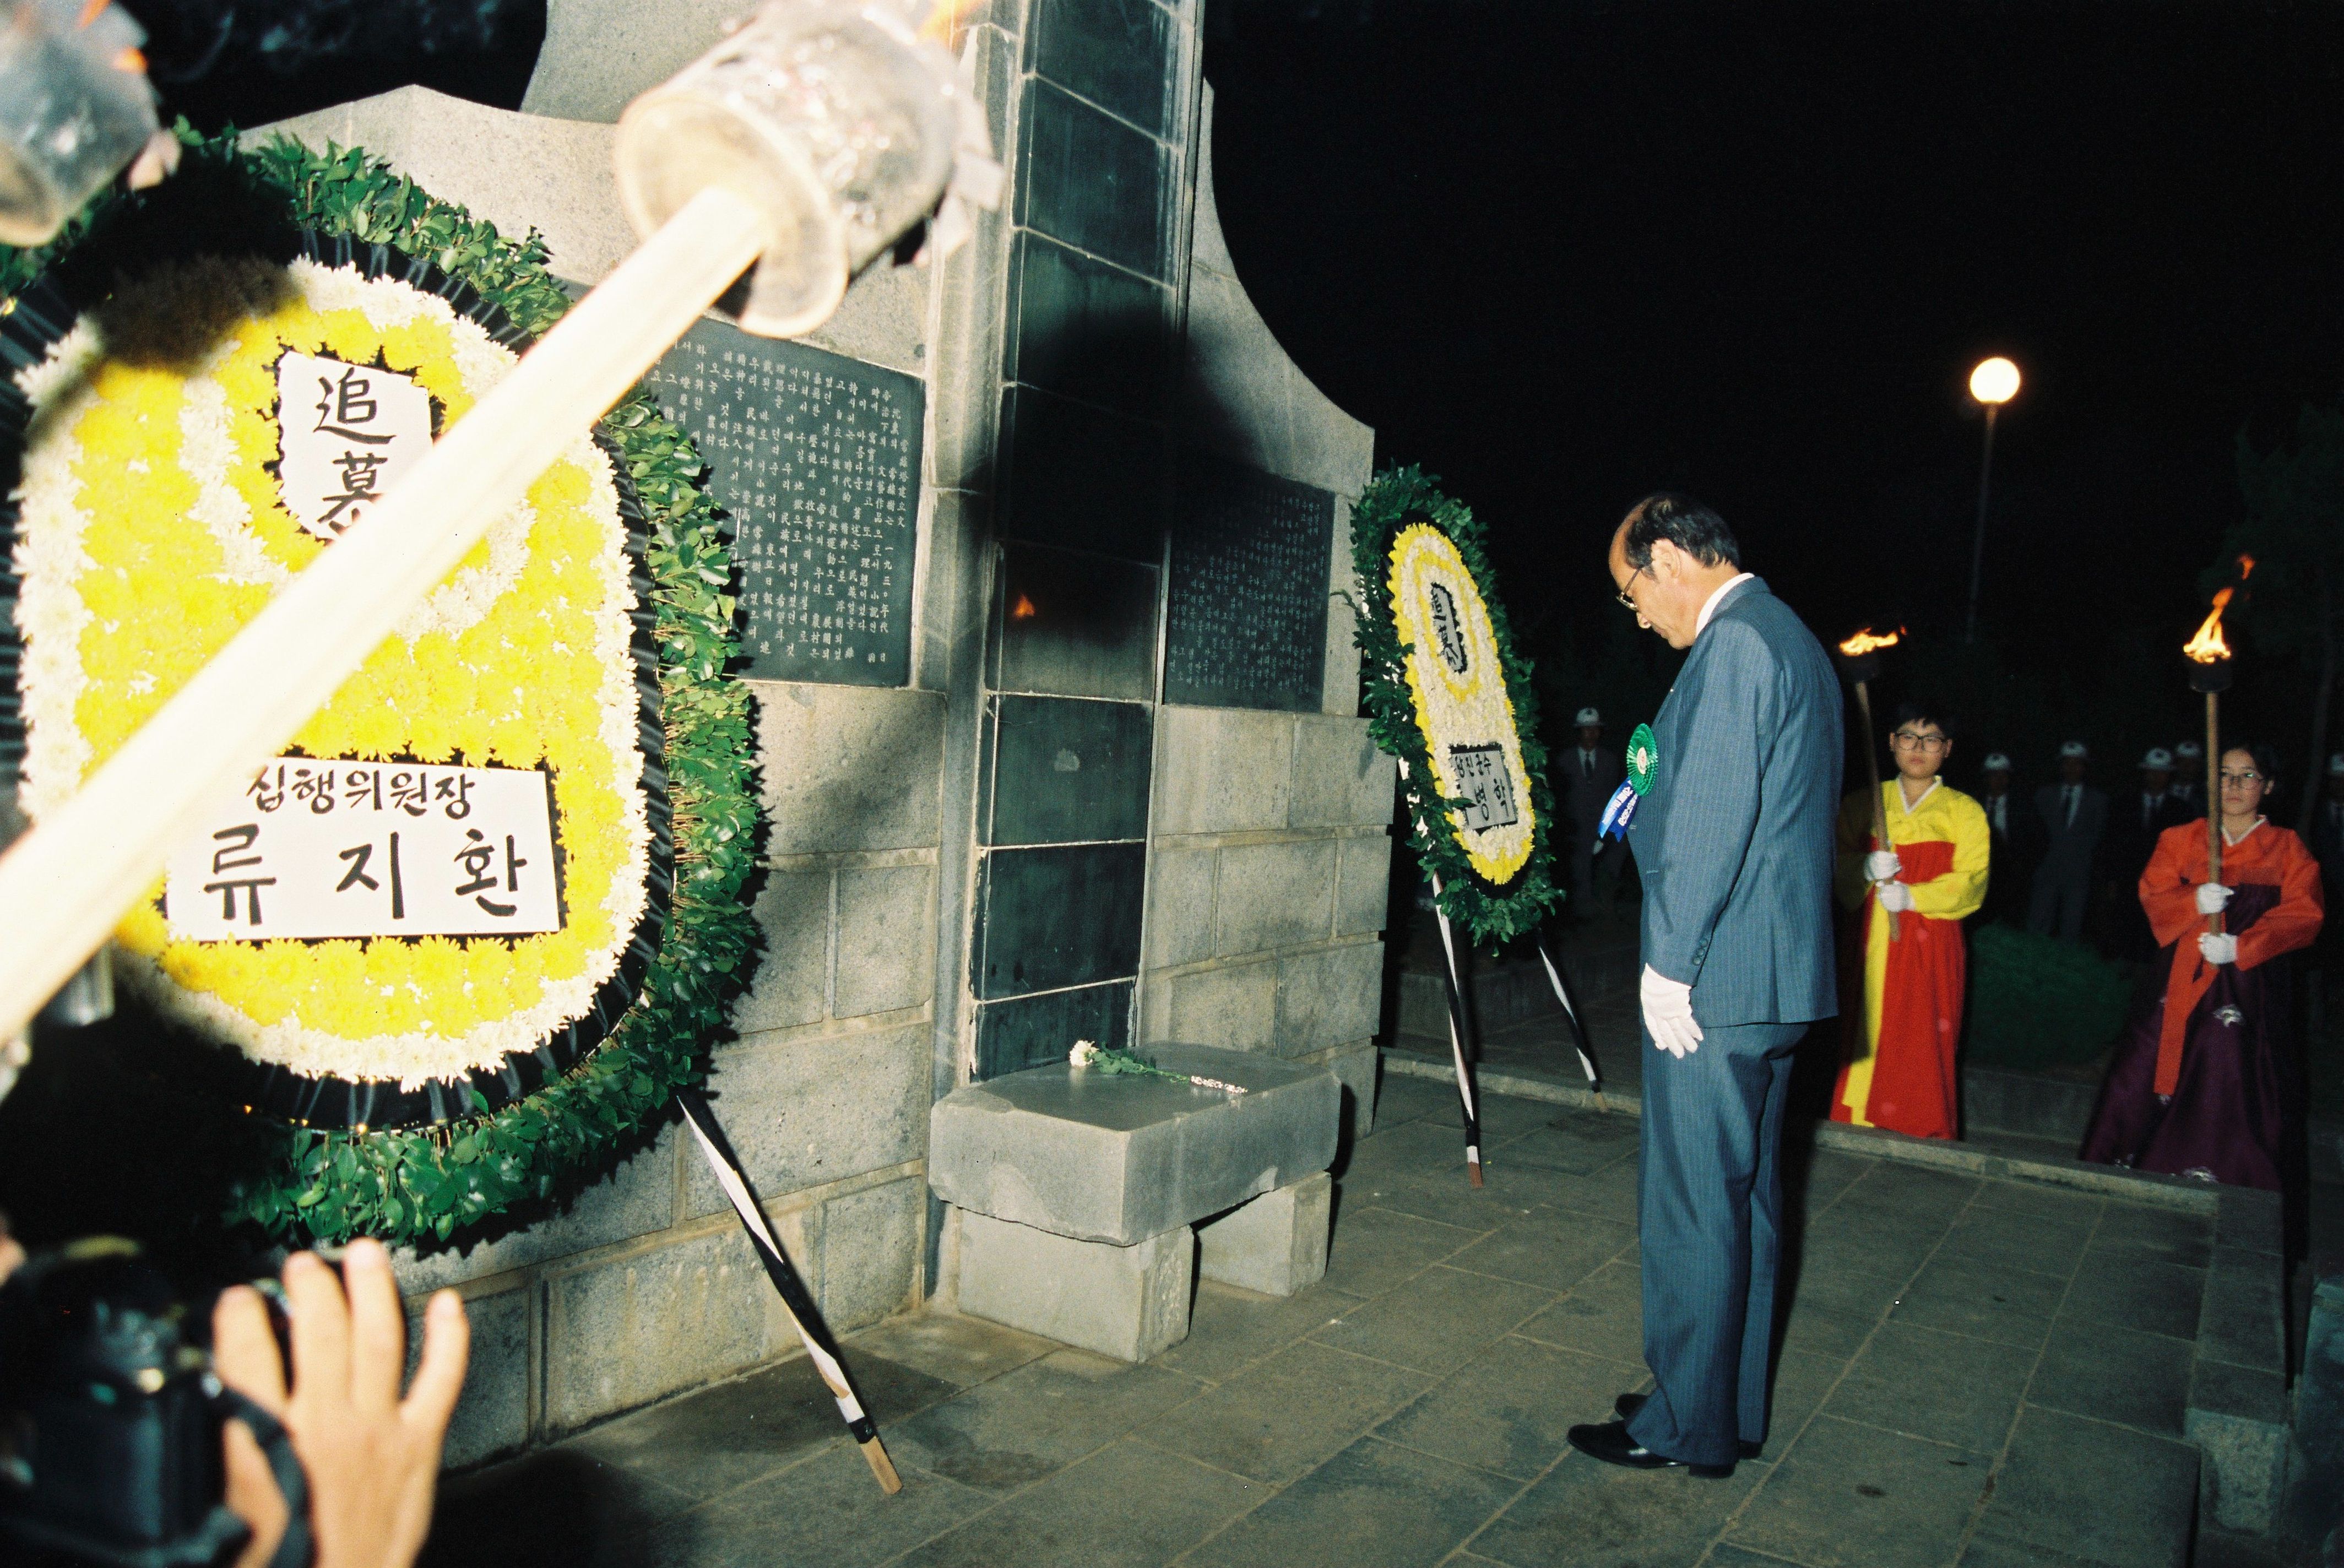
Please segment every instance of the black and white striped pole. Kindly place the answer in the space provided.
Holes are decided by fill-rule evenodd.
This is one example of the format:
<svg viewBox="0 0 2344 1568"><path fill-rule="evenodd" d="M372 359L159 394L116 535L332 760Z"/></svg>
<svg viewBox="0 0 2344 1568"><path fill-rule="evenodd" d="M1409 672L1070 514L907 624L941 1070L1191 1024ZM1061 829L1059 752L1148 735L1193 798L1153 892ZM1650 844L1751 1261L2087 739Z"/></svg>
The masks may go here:
<svg viewBox="0 0 2344 1568"><path fill-rule="evenodd" d="M1476 1043L1474 1021L1451 922L1440 905L1443 886L1440 876L1427 866L1426 874L1432 887L1436 916L1443 943L1450 1031L1458 1092L1460 1099L1469 1179L1474 1188L1485 1185L1481 1162L1478 1096L1467 1047L1469 1040ZM1413 789L1408 763L1399 761L1399 773L1403 789Z"/></svg>
<svg viewBox="0 0 2344 1568"><path fill-rule="evenodd" d="M884 1492L894 1495L903 1484L884 1449L873 1421L862 1406L808 1290L772 1232L702 1091L689 1087L679 1091L676 1098L714 1176L732 1204L816 1370L834 1399L848 1429Z"/></svg>

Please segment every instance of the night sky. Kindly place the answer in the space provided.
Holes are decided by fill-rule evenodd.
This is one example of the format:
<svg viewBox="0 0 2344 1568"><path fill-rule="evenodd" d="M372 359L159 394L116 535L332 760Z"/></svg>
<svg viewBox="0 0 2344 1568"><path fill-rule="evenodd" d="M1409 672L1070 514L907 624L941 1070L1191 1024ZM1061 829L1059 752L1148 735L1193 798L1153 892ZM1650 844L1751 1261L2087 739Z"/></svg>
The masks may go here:
<svg viewBox="0 0 2344 1568"><path fill-rule="evenodd" d="M1621 673L1629 637L1601 561L1610 527L1640 494L1680 487L1714 504L1740 531L1751 563L1829 639L1865 623L1908 624L1925 640L1957 636L1965 597L1982 425L1965 382L1976 359L2009 354L2027 381L1999 425L1984 602L1987 669L1948 672L1915 654L1889 677L1966 704L1984 742L2046 753L2055 735L2088 733L2107 752L2177 737L2189 718L2171 652L2204 611L2200 580L2239 513L2233 453L2242 429L2272 441L2301 405L2344 390L2344 6L2160 0L1733 5L1722 0L1206 0L1219 211L1242 277L1280 340L1329 396L1378 430L1378 461L1424 465L1490 524L1504 591L1556 704L1649 705L1668 669L1645 648L1641 685ZM253 123L417 79L483 101L517 106L543 24L532 0L430 0L450 15L493 18L495 45L300 73L222 72L170 96L201 124ZM2257 664L2249 629L2237 706L2285 742L2299 734L2306 683L2292 659Z"/></svg>
<svg viewBox="0 0 2344 1568"><path fill-rule="evenodd" d="M2015 358L2027 385L2000 420L1983 613L2002 642L2046 637L2048 663L2095 659L2117 629L2175 646L2204 609L2197 579L2239 514L2233 451L2242 427L2274 437L2302 402L2344 391L2344 9L2333 5L2126 4L1566 4L1541 0L1215 0L1207 69L1217 93L1217 199L1239 272L1280 339L1329 395L1378 429L1378 460L1421 463L1491 525L1509 602L1550 652L1600 635L1611 605L1603 542L1628 504L1653 488L1685 488L1718 508L1743 538L1748 561L1829 636L1870 620L1957 633L1965 594L1982 428L1965 376L1988 353Z"/></svg>

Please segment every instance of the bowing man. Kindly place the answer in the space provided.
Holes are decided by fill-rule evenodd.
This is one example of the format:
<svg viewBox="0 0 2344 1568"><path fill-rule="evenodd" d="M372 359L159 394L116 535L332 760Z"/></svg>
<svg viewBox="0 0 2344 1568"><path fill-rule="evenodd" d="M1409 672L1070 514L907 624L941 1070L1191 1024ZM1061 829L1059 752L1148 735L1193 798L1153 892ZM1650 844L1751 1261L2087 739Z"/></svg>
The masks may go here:
<svg viewBox="0 0 2344 1568"><path fill-rule="evenodd" d="M1719 515L1683 496L1659 494L1640 501L1612 536L1609 565L1621 598L1643 625L1688 655L1654 722L1654 774L1627 830L1642 882L1641 999L1646 1043L1638 1181L1644 1352L1656 1389L1616 1400L1613 1421L1571 1427L1568 1441L1598 1461L1642 1470L1687 1465L1697 1475L1720 1476L1759 1452L1765 1435L1782 1204L1778 1154L1794 1047L1811 1023L1836 1012L1830 918L1834 818L1843 754L1840 690L1824 650L1794 613L1740 564L1738 544Z"/></svg>

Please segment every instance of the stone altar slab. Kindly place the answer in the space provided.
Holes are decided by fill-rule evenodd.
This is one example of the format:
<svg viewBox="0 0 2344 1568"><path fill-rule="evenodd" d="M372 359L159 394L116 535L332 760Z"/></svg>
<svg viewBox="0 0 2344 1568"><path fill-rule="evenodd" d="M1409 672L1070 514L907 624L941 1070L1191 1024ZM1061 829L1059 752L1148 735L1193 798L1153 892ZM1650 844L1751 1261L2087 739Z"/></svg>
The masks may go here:
<svg viewBox="0 0 2344 1568"><path fill-rule="evenodd" d="M1303 1067L1256 1054L1187 1045L1163 1045L1144 1053L1168 1070L1217 1078L1246 1088L1241 1096L1157 1078L1114 1076L1059 1062L965 1087L937 1102L931 1111L928 1179L938 1195L961 1209L1081 1239L1129 1247L1324 1170L1337 1152L1340 1084L1326 1067Z"/></svg>

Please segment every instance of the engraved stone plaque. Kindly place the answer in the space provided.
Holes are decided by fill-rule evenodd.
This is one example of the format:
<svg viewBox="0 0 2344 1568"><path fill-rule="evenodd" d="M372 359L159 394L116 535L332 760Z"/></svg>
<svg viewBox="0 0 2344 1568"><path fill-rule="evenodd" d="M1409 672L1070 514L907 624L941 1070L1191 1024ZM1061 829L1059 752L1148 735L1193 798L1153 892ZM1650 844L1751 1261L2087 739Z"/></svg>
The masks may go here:
<svg viewBox="0 0 2344 1568"><path fill-rule="evenodd" d="M1171 546L1163 701L1172 703L1317 712L1321 703L1334 509L1333 493L1219 458L1182 452Z"/></svg>
<svg viewBox="0 0 2344 1568"><path fill-rule="evenodd" d="M713 500L733 520L745 673L754 678L887 686L908 684L924 389L914 377L794 342L756 337L703 319L672 348L647 379L665 411L689 431L711 469Z"/></svg>

